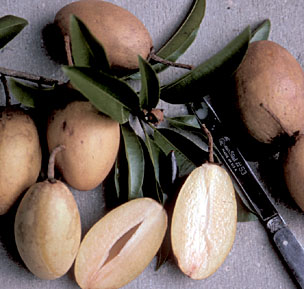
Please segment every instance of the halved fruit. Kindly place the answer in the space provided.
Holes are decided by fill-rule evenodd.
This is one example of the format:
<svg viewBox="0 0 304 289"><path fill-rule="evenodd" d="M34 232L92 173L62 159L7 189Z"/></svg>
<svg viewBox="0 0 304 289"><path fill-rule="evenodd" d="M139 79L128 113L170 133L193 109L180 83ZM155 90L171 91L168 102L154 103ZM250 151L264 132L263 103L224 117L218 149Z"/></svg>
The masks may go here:
<svg viewBox="0 0 304 289"><path fill-rule="evenodd" d="M179 193L174 209L171 228L171 239L173 252L177 260L178 265L182 272L193 279L202 279L206 278L215 272L224 261L232 246L235 238L237 219L237 209L234 188L230 177L226 171L218 165L210 163L206 163L192 171L186 180Z"/></svg>
<svg viewBox="0 0 304 289"><path fill-rule="evenodd" d="M75 268L75 274L76 280L81 288L96 288L100 289L113 288L120 288L134 279L146 268L156 254L162 243L167 227L167 215L162 205L151 199L147 198L140 198L126 203L111 211L95 224L86 235L82 242L76 259Z"/></svg>

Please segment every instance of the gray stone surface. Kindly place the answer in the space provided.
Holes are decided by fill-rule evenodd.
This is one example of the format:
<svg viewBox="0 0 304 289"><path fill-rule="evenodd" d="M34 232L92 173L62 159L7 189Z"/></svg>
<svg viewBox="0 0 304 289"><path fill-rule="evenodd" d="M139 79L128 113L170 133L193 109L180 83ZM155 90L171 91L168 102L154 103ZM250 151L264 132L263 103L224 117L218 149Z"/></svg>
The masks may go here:
<svg viewBox="0 0 304 289"><path fill-rule="evenodd" d="M233 247L228 257L218 271L206 280L196 281L186 278L171 260L158 271L154 271L155 259L151 264L138 278L124 287L130 289L155 288L159 289L166 288L182 289L186 288L231 289L291 289L296 288L279 259L268 238L263 228L258 221L248 223L238 223L236 239ZM304 65L303 43L304 37L304 6L302 1L294 0L269 1L265 0L209 0L207 4L206 14L196 40L189 50L181 57L180 61L196 65L217 52L243 29L248 25L255 25L268 17L272 23L272 30L270 38L285 47L296 57L300 64ZM30 23L22 33L0 52L0 66L15 69L58 79L65 79L59 66L48 58L42 44L41 33L44 26L52 21L56 11L72 0L0 0L1 7L0 15L13 14L26 18ZM12 228L14 215L0 217L0 289L36 289L40 288L49 289L67 289L78 288L71 272L58 280L50 281L45 281L37 279L20 264L18 255L15 249ZM189 0L157 1L113 0L111 1L128 9L144 22L151 34L156 48L160 46L176 28L193 2ZM104 213L104 203L101 187L91 192L83 192L73 191L80 209L84 234ZM276 202L280 211L288 224L300 241L304 244L303 214L289 201L280 200ZM171 69L161 74L160 78L163 84L175 78L183 72L175 69ZM178 107L168 107L163 103L163 107L169 109L167 114L175 114L182 108ZM4 96L1 90L0 99L4 104Z"/></svg>

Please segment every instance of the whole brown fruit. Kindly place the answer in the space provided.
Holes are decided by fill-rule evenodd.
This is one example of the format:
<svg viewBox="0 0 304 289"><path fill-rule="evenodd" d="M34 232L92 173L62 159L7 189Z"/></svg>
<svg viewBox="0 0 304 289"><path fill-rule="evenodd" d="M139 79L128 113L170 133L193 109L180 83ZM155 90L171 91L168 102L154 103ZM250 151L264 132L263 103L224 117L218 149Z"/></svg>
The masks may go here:
<svg viewBox="0 0 304 289"><path fill-rule="evenodd" d="M41 151L37 129L31 117L21 110L13 108L8 108L0 113L0 215L7 213L12 206L21 194L24 191L34 183L36 182L41 168Z"/></svg>
<svg viewBox="0 0 304 289"><path fill-rule="evenodd" d="M291 136L297 131L302 131L304 127L303 114L304 116L304 74L300 65L297 61L285 48L274 42L265 40L254 42L250 45L247 54L238 69L235 76L237 95L237 103L242 119L250 134L260 142L269 143L277 136L282 133L286 133Z"/></svg>
<svg viewBox="0 0 304 289"><path fill-rule="evenodd" d="M61 277L68 271L75 259L80 244L81 230L80 216L77 205L72 194L65 184L59 181L55 181L51 182L49 180L32 185L26 193L21 202L18 208L15 220L15 239L19 254L27 267L33 274L42 279L52 280Z"/></svg>
<svg viewBox="0 0 304 289"><path fill-rule="evenodd" d="M63 145L67 148L56 156L56 167L59 169L67 183L77 190L90 190L95 188L103 181L110 171L116 159L120 142L120 128L118 123L110 118L100 113L90 102L84 101L75 101L67 105L64 109L55 111L49 120L47 134L48 147L50 152L59 144Z"/></svg>
<svg viewBox="0 0 304 289"><path fill-rule="evenodd" d="M70 17L72 14L78 17L87 27L94 36L103 46L105 50L111 67L113 68L134 69L138 69L138 55L141 55L146 60L152 47L152 40L149 33L141 21L131 13L125 9L111 3L98 0L81 0L69 4L63 7L56 15L55 22L59 27L65 37L66 41L70 41L69 25L70 21Z"/></svg>
<svg viewBox="0 0 304 289"><path fill-rule="evenodd" d="M300 208L304 211L304 137L302 134L297 140L294 146L290 147L288 153L286 161L284 165L284 171L285 181L288 189L291 195Z"/></svg>

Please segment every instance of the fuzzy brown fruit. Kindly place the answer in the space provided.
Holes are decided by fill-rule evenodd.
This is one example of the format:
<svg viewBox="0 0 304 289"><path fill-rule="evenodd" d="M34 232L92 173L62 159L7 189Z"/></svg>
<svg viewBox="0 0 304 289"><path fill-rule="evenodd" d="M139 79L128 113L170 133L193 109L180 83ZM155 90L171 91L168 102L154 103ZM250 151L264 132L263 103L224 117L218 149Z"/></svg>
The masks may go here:
<svg viewBox="0 0 304 289"><path fill-rule="evenodd" d="M289 191L291 195L300 208L304 211L304 135L300 135L296 141L295 145L289 148L288 155L286 161L284 165L284 175L286 184Z"/></svg>
<svg viewBox="0 0 304 289"><path fill-rule="evenodd" d="M138 69L138 55L141 55L146 60L152 47L152 40L149 33L141 21L127 10L111 3L98 0L81 0L69 4L63 7L56 15L55 22L59 27L65 37L66 41L70 42L69 26L70 20L70 15L75 15L84 23L95 37L103 46L105 50L111 67L116 68L131 69Z"/></svg>
<svg viewBox="0 0 304 289"><path fill-rule="evenodd" d="M277 136L282 133L286 133L291 136L297 131L302 131L304 127L303 117L304 113L304 74L302 68L296 60L285 48L274 42L265 40L254 42L250 45L246 57L238 69L235 76L237 93L237 105L240 111L242 119L250 134L260 142L269 143Z"/></svg>
<svg viewBox="0 0 304 289"><path fill-rule="evenodd" d="M65 145L66 149L58 154L56 158L56 165L69 185L78 190L90 190L95 188L103 181L110 171L115 161L117 155L120 142L120 131L119 124L108 117L102 114L87 101L76 101L67 105L64 109L55 111L49 120L47 132L47 139L50 152L59 144Z"/></svg>
<svg viewBox="0 0 304 289"><path fill-rule="evenodd" d="M58 278L65 274L71 266L76 256L80 244L81 230L80 217L77 205L72 194L69 190L66 185L59 181L52 183L48 181L37 183L30 187L21 202L18 208L15 221L15 237L16 243L19 253L25 264L32 273L40 278L49 280Z"/></svg>
<svg viewBox="0 0 304 289"><path fill-rule="evenodd" d="M231 180L226 170L215 164L206 163L191 172L181 189L177 198L173 213L171 229L171 239L173 252L176 258L179 267L183 273L194 279L202 279L206 278L215 272L224 261L232 246L235 238L237 219L237 209L234 188Z"/></svg>
<svg viewBox="0 0 304 289"><path fill-rule="evenodd" d="M126 203L111 211L93 226L82 241L75 263L75 274L76 280L80 287L84 289L94 288L103 289L120 288L137 277L146 267L150 263L160 247L166 231L167 225L167 216L166 212L162 206L154 200L147 198L140 198Z"/></svg>
<svg viewBox="0 0 304 289"><path fill-rule="evenodd" d="M37 180L41 167L41 151L37 129L32 119L20 109L8 108L0 113L0 215L7 213L8 211L24 190L31 186Z"/></svg>

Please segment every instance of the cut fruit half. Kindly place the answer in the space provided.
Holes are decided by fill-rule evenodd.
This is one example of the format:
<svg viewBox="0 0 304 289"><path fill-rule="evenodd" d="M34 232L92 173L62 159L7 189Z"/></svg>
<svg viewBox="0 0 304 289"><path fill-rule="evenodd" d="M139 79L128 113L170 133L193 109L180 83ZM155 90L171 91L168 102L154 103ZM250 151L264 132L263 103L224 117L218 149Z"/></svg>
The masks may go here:
<svg viewBox="0 0 304 289"><path fill-rule="evenodd" d="M75 268L75 274L76 280L80 287L84 289L93 288L103 289L110 288L120 288L134 279L146 268L156 254L162 243L167 227L167 215L162 205L151 199L147 198L140 198L126 203L111 211L95 224L86 235L82 242L76 259Z"/></svg>
<svg viewBox="0 0 304 289"><path fill-rule="evenodd" d="M232 246L235 238L237 219L237 211L234 188L230 177L226 171L217 164L206 163L192 171L180 191L175 205L172 219L171 232L172 249L177 261L179 267L183 273L194 279L203 279L214 273L224 261Z"/></svg>

